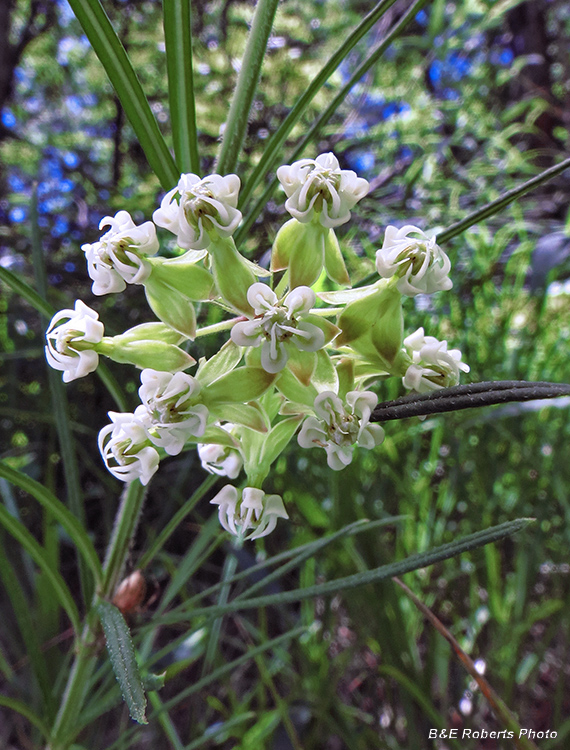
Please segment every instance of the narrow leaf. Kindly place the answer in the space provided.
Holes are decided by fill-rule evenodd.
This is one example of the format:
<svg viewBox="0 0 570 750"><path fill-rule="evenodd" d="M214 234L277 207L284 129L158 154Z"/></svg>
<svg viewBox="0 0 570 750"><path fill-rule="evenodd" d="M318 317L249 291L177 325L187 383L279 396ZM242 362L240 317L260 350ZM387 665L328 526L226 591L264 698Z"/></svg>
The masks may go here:
<svg viewBox="0 0 570 750"><path fill-rule="evenodd" d="M335 70L354 47L379 19L393 4L395 0L382 0L375 7L349 35L340 47L332 55L312 81L278 129L265 144L264 152L257 165L241 192L240 201L242 205L246 202L254 189L266 173L274 167L280 150L289 134L306 110L312 100Z"/></svg>
<svg viewBox="0 0 570 750"><path fill-rule="evenodd" d="M433 393L407 396L388 402L379 403L371 415L371 421L381 422L415 416L420 416L511 402L520 402L538 399L550 399L570 394L570 385L561 383L513 381L486 381L441 389Z"/></svg>
<svg viewBox="0 0 570 750"><path fill-rule="evenodd" d="M12 468L4 461L0 461L0 475L8 481L24 490L34 497L41 505L50 511L53 516L67 532L93 574L97 582L101 580L102 568L97 553L83 526L75 516L44 486L22 472Z"/></svg>
<svg viewBox="0 0 570 750"><path fill-rule="evenodd" d="M163 0L165 44L166 52L170 117L176 163L181 173L191 172L200 175L200 166L196 122L196 112L193 85L193 67L190 0Z"/></svg>
<svg viewBox="0 0 570 750"><path fill-rule="evenodd" d="M240 69L229 112L217 161L217 171L223 175L233 171L236 167L241 146L245 135L251 107L257 86L268 41L279 0L258 0Z"/></svg>
<svg viewBox="0 0 570 750"><path fill-rule="evenodd" d="M156 121L131 62L119 38L113 28L99 0L70 0L70 5L106 72L152 169L164 189L170 189L177 183L180 173L172 157Z"/></svg>
<svg viewBox="0 0 570 750"><path fill-rule="evenodd" d="M26 528L8 512L4 505L0 505L0 522L6 529L24 548L45 574L53 587L56 597L67 614L76 633L80 632L80 619L77 607L70 591L58 570L53 568L50 560L43 548Z"/></svg>
<svg viewBox="0 0 570 750"><path fill-rule="evenodd" d="M99 600L95 606L105 633L106 645L112 666L131 717L140 724L148 723L145 713L147 703L141 678L129 629L122 615L116 606L105 600Z"/></svg>
<svg viewBox="0 0 570 750"><path fill-rule="evenodd" d="M172 621L178 623L203 616L214 617L232 612L293 602L336 593L372 583L426 567L496 541L522 530L535 519L521 518L483 530L420 554L413 555L403 560L373 569L305 588L297 589L276 594L230 602L222 607L214 606L194 609L185 616L181 614L172 617ZM159 621L165 624L169 622L168 614Z"/></svg>
<svg viewBox="0 0 570 750"><path fill-rule="evenodd" d="M494 215L511 203L542 184L568 169L570 169L570 157L557 165L545 170L537 176L517 187L505 193L500 197L472 213L463 219L442 232L437 237L438 243L443 243L462 233L470 227Z"/></svg>

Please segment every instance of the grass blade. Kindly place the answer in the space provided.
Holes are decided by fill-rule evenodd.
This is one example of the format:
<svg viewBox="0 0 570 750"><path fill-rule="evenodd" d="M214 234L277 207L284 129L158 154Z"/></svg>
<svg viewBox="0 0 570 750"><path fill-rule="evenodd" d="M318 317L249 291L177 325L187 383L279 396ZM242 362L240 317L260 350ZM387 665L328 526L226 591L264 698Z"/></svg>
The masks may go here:
<svg viewBox="0 0 570 750"><path fill-rule="evenodd" d="M513 733L513 743L518 750L537 750L537 745L524 736L521 737L520 726L516 718L504 702L491 686L483 675L479 673L473 661L460 646L458 642L431 610L398 578L394 577L394 581L440 634L448 641L459 660L472 678L478 685L491 707L496 716L501 720L506 728Z"/></svg>
<svg viewBox="0 0 570 750"><path fill-rule="evenodd" d="M54 709L54 702L52 694L52 687L53 683L48 673L47 664L45 657L41 649L40 639L33 613L17 574L5 553L4 534L0 532L0 578L11 603L25 651L38 684L46 711L48 715L52 714Z"/></svg>
<svg viewBox="0 0 570 750"><path fill-rule="evenodd" d="M75 446L72 430L66 389L58 372L46 365L53 412L63 466L67 499L71 511L84 527L85 521L84 499L81 486ZM34 271L37 289L41 297L46 301L48 287L44 256L38 220L37 190L35 185L32 193L30 219L31 223L31 240ZM78 553L78 561L80 581L83 600L86 605L91 601L93 590L86 568L84 559Z"/></svg>
<svg viewBox="0 0 570 750"><path fill-rule="evenodd" d="M279 0L258 0L255 11L240 70L231 103L216 164L216 171L223 175L230 173L236 168L239 154L247 128L249 114L258 82L269 36L273 23Z"/></svg>
<svg viewBox="0 0 570 750"><path fill-rule="evenodd" d="M0 694L0 705L10 709L18 713L25 718L40 731L46 740L49 739L50 731L46 724L23 702Z"/></svg>
<svg viewBox="0 0 570 750"><path fill-rule="evenodd" d="M147 702L129 629L119 609L109 602L100 599L95 606L105 633L106 644L110 660L130 715L138 724L148 724L145 713Z"/></svg>
<svg viewBox="0 0 570 750"><path fill-rule="evenodd" d="M200 486L184 504L178 510L160 533L149 549L145 552L138 565L139 569L143 570L156 556L170 537L205 494L218 480L218 476L214 475L210 475L204 480Z"/></svg>
<svg viewBox="0 0 570 750"><path fill-rule="evenodd" d="M25 300L48 320L52 318L56 311L39 293L18 276L7 269L0 266L0 280L4 283ZM96 372L112 397L120 411L124 412L129 411L128 405L119 385L104 363L100 362Z"/></svg>
<svg viewBox="0 0 570 750"><path fill-rule="evenodd" d="M163 137L129 58L119 38L113 28L99 0L70 0L70 5L106 72L152 169L164 189L171 189L179 180L179 172Z"/></svg>
<svg viewBox="0 0 570 750"><path fill-rule="evenodd" d="M27 301L30 305L43 314L46 318L50 319L55 313L54 308L48 303L28 284L15 274L4 267L0 266L0 280L12 289L16 293Z"/></svg>
<svg viewBox="0 0 570 750"><path fill-rule="evenodd" d="M464 552L479 548L522 530L535 519L521 518L480 531L455 541L409 557L403 560L376 568L302 589L298 589L270 595L236 600L222 606L213 606L194 609L186 615L178 614L174 617L167 615L160 619L161 624L172 622L180 623L199 617L215 617L232 612L293 602L326 595L372 583L416 570L459 555ZM153 628L158 624L154 621Z"/></svg>
<svg viewBox="0 0 570 750"><path fill-rule="evenodd" d="M168 80L169 102L171 125L177 167L181 173L192 172L200 175L200 163L198 151L195 102L193 84L193 72L190 0L163 0L164 26Z"/></svg>
<svg viewBox="0 0 570 750"><path fill-rule="evenodd" d="M61 605L67 613L75 632L79 634L80 624L80 619L76 604L70 591L59 572L52 567L45 551L28 530L7 511L4 505L0 505L0 522L6 529L24 548L36 563L44 572L50 582Z"/></svg>
<svg viewBox="0 0 570 750"><path fill-rule="evenodd" d="M266 142L263 155L244 186L240 194L240 204L244 205L257 185L266 173L274 167L280 150L288 135L299 120L316 94L353 48L389 8L394 4L395 0L382 0L363 20L329 59L306 89L275 133Z"/></svg>
<svg viewBox="0 0 570 750"><path fill-rule="evenodd" d="M94 547L83 526L77 518L43 485L22 472L12 468L4 461L0 461L0 476L32 495L42 506L48 510L67 532L84 560L92 572L97 583L102 579L102 567Z"/></svg>
<svg viewBox="0 0 570 750"><path fill-rule="evenodd" d="M443 243L457 236L470 227L494 215L499 212L508 205L530 191L541 185L561 173L570 168L570 157L557 165L545 170L538 175L519 186L505 193L500 197L472 213L463 219L437 235L437 239L438 243Z"/></svg>

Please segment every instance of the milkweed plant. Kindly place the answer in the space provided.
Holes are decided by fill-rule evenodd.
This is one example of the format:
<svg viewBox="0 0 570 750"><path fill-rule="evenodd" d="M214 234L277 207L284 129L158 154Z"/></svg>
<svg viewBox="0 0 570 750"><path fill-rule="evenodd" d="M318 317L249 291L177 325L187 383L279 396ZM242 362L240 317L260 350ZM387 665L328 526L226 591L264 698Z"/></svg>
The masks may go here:
<svg viewBox="0 0 570 750"><path fill-rule="evenodd" d="M100 221L101 239L82 246L94 295L121 293L129 283L143 286L150 309L160 321L140 324L117 336L108 337L97 313L81 300L54 316L46 331L46 356L50 365L61 372L66 383L96 371L101 356L140 368L139 406L131 413L108 412L110 422L99 431L98 447L108 472L122 481L148 484L164 457L177 455L189 445L196 446L204 469L231 480L209 501L218 508L221 527L241 540L261 538L289 515L281 497L267 491L273 464L294 439L305 450L324 450L329 468L339 472L351 463L356 448L381 451L385 429L369 420L379 400L375 388L388 377L399 378L407 390L421 394L458 384L461 372L469 372L460 351L418 329L406 332L404 310L410 298L451 290L450 259L436 241L414 225L388 226L376 257L377 281L354 289L334 229L350 221L352 208L368 193L368 181L341 167L333 152L279 167L276 174L286 196L285 208L292 217L280 228L273 242L269 271L250 261L238 251L232 236L242 218L238 207L239 176L182 174L177 185L167 192L150 220L137 227L126 210ZM195 302L220 306L228 319L205 328L197 327ZM226 332L226 341L210 359L200 355L201 337ZM167 238L174 234L180 254L170 259L160 255L160 232ZM314 288L324 273L340 290L319 292Z"/></svg>

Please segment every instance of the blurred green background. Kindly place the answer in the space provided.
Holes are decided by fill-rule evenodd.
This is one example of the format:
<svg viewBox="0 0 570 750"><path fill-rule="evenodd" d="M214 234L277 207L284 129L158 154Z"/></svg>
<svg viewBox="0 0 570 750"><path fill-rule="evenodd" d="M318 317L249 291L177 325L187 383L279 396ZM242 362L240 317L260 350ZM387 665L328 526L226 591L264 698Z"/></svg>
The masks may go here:
<svg viewBox="0 0 570 750"><path fill-rule="evenodd" d="M330 472L319 452L303 453L293 447L278 461L270 490L283 494L291 517L257 551L269 555L315 540L359 519L404 515L400 523L338 541L278 583L276 591L370 569L516 517L532 516L537 522L519 536L406 576L406 581L452 632L526 728L558 731L558 739L540 741L540 748L566 748L570 731L570 499L568 401L467 410L434 418L387 423L383 447L357 457L343 473ZM387 224L414 224L431 231L444 228L567 155L570 138L570 9L565 1L435 0L418 13L406 32L352 90L305 156L334 150L342 164L370 181L370 194L359 204L354 222L338 231L352 274L367 276ZM226 617L212 661L217 667L243 653L243 643L273 638L294 624L320 623L317 633L266 653L171 709L168 718L185 747L285 750L294 747L339 750L453 747L428 740L430 727L500 729L484 699L443 640L390 581L327 599ZM10 0L0 6L0 265L33 285L31 194L35 184L51 304L58 310L81 298L100 312L110 335L150 318L141 289L132 287L119 297L93 298L80 245L97 239L100 218L126 208L137 222L149 219L162 192L82 31L65 1ZM567 172L448 244L454 287L450 294L406 300L406 333L418 327L460 349L472 372L463 381L510 379L570 382L570 221ZM65 498L66 491L43 352L44 321L25 300L0 281L0 456ZM345 34L372 6L360 0L285 0L278 10L238 172L247 175L263 153L264 144ZM219 580L228 550L204 498L143 570L149 588L143 611L132 615L133 632L147 658L168 669L168 684L159 694L166 701L199 678L204 632L181 624L145 631L173 574L177 576L176 604ZM47 583L15 541L0 532L0 668L3 694L37 706L43 699L22 624L27 617L51 675L62 675L70 657L64 621ZM210 172L252 14L252 2L193 2L194 67L202 174ZM95 437L115 403L93 375L67 387L89 534L103 552L122 487L103 469ZM113 0L104 5L129 54L168 141L169 125L161 3ZM81 748L177 748L172 729L164 719L130 731L109 667L102 661ZM163 527L206 477L193 451L165 461L151 487L129 566L135 570ZM0 498L52 555L73 592L79 589L76 558L68 539L29 496L0 479ZM283 164L314 120L407 6L397 2L330 79L284 146ZM244 238L242 249L262 263L285 213L277 190ZM0 705L0 747L27 750L41 745L23 717ZM137 372L109 364L135 406ZM510 747L510 743L470 740L459 745L468 749ZM381 401L402 395L400 384L389 381L380 390ZM238 558L239 568L252 565L256 549L249 547ZM221 342L211 341L200 354L210 355Z"/></svg>

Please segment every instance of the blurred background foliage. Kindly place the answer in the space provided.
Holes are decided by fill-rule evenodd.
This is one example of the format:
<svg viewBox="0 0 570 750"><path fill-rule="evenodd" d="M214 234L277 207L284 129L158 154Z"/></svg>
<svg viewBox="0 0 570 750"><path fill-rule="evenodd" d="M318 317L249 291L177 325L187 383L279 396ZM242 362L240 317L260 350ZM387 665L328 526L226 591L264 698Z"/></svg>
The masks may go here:
<svg viewBox="0 0 570 750"><path fill-rule="evenodd" d="M532 516L538 521L521 536L407 576L408 583L443 621L527 728L558 730L558 739L540 747L565 747L570 733L569 613L570 475L568 403L533 403L388 423L383 448L360 456L341 474L330 472L320 454L291 450L277 462L272 490L283 494L292 519L258 548L267 555L317 539L359 519L403 514L401 523L338 542L276 584L276 591L369 569L515 517ZM435 0L420 11L405 33L355 86L304 156L331 150L372 184L349 229L339 232L352 273L369 274L386 225L412 223L430 230L443 229L566 155L570 144L570 8L564 0ZM193 747L356 750L436 747L427 737L431 726L499 729L486 703L443 641L390 582L334 598L225 618L213 663L218 666L242 653L244 642L274 637L295 623L322 623L319 633L262 655L196 696L180 701L157 722L130 731L120 706L98 718L82 735L82 748ZM0 264L33 284L30 209L32 187L36 185L51 304L66 308L79 296L100 311L111 334L147 318L142 290L130 287L120 298L92 298L80 244L96 240L100 218L125 208L138 223L149 218L161 192L103 71L67 4L61 0L8 0L0 5ZM570 240L567 179L561 176L448 244L454 287L453 294L407 301L406 332L419 327L459 348L472 369L468 380L526 379L570 382L568 294ZM0 454L63 497L65 489L42 350L44 320L5 285L0 286ZM264 145L338 43L371 7L361 0L286 0L279 7L237 172L248 176L263 152ZM158 628L149 642L145 629L172 575L179 572L178 604L221 578L226 549L204 499L144 569L149 591L143 612L130 619L143 654L169 671L164 701L201 676L202 632L183 625ZM211 171L254 4L235 0L192 2L195 87L202 173ZM1 593L0 665L6 694L36 705L43 700L18 631L22 614L14 604L14 585L20 588L51 674L69 658L63 620L41 576L14 542L4 535L0 557L5 593ZM96 450L96 435L114 404L96 376L67 388L79 459L88 530L100 550L108 537L121 487L104 470ZM161 2L112 0L103 3L133 62L167 142L170 138ZM166 461L152 485L130 564L134 570L171 517L206 477L193 452ZM76 559L67 540L27 496L0 480L3 503L44 543L73 589L78 590ZM285 144L283 164L309 127L407 6L397 2L323 87ZM243 240L246 251L262 262L285 213L276 192ZM0 708L0 746L25 749L40 746L24 718ZM119 702L110 668L102 664L93 705ZM134 406L138 376L110 365ZM379 394L384 401L402 394L398 382L386 382ZM240 555L239 567L252 565L252 547ZM461 747L502 747L473 741Z"/></svg>

